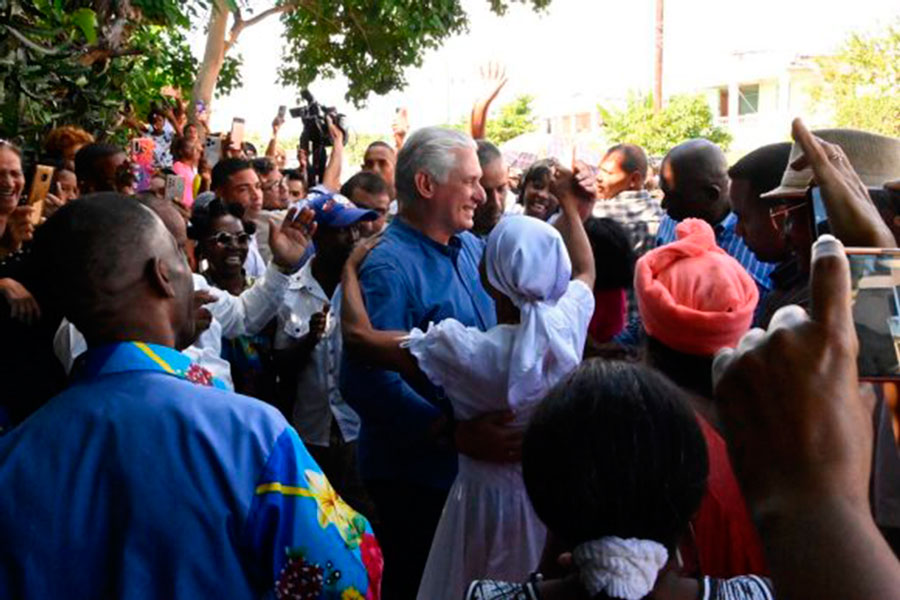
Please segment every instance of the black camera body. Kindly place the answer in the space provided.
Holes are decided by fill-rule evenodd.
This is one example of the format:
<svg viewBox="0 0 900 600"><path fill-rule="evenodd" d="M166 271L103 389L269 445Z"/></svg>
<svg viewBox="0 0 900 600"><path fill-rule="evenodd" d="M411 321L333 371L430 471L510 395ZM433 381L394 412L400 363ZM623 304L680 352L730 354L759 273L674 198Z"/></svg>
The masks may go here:
<svg viewBox="0 0 900 600"><path fill-rule="evenodd" d="M290 115L294 118L300 118L303 123L303 131L301 135L301 145L306 141L314 145L333 146L333 140L330 134L325 117L330 117L332 121L342 132L346 141L347 135L346 116L333 107L323 106L315 100L309 90L303 90L300 95L308 104L290 109Z"/></svg>
<svg viewBox="0 0 900 600"><path fill-rule="evenodd" d="M319 104L308 90L304 89L301 93L301 97L306 101L306 105L290 109L290 113L293 118L300 118L303 123L303 130L300 137L300 148L306 150L310 160L307 170L307 182L310 187L322 181L327 157L326 147L334 145L326 120L327 115L342 132L345 140L347 139L346 117L334 107L327 107Z"/></svg>

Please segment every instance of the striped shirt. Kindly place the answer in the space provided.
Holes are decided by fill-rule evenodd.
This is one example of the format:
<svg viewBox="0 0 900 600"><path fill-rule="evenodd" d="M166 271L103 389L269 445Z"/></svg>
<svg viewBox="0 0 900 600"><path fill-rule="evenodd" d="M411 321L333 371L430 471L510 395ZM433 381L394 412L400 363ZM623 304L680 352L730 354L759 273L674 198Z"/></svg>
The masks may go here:
<svg viewBox="0 0 900 600"><path fill-rule="evenodd" d="M740 235L736 231L737 217L734 212L730 212L722 221L713 227L718 246L740 263L756 282L760 292L760 302L773 287L770 275L777 265L760 261L744 242ZM657 237L657 246L661 246L676 240L675 228L679 222L665 215L661 221Z"/></svg>

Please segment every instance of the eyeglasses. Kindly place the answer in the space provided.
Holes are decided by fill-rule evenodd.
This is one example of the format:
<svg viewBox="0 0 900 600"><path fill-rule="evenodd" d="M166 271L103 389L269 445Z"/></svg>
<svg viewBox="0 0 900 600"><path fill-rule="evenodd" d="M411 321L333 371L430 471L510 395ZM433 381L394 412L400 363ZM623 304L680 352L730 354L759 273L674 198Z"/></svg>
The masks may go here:
<svg viewBox="0 0 900 600"><path fill-rule="evenodd" d="M225 232L220 232L206 239L216 243L222 246L226 246L230 244L242 246L249 245L250 235L245 232L237 234L233 234Z"/></svg>
<svg viewBox="0 0 900 600"><path fill-rule="evenodd" d="M806 203L795 204L783 205L771 208L769 212L770 217L773 227L778 230L784 230L788 220L797 211L806 207Z"/></svg>
<svg viewBox="0 0 900 600"><path fill-rule="evenodd" d="M276 180L268 183L262 186L262 190L265 191L270 191L274 189L280 185L281 184L281 180Z"/></svg>

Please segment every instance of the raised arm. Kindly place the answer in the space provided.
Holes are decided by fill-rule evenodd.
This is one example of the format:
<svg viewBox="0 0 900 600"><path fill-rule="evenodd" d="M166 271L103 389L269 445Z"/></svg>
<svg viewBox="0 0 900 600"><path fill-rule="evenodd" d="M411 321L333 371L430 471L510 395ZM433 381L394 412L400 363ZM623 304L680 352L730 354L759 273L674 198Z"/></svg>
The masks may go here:
<svg viewBox="0 0 900 600"><path fill-rule="evenodd" d="M343 159L344 141L344 137L342 132L332 121L330 117L326 116L326 120L333 142L332 150L323 174L322 184L329 190L336 192L340 190L341 184L340 179Z"/></svg>
<svg viewBox="0 0 900 600"><path fill-rule="evenodd" d="M792 128L793 137L805 153L791 166L798 169L808 166L812 168L816 182L821 188L823 201L828 214L832 233L847 246L895 247L897 243L869 195L866 187L850 163L841 147L815 137L800 119L795 119Z"/></svg>
<svg viewBox="0 0 900 600"><path fill-rule="evenodd" d="M408 332L402 331L381 331L373 328L366 309L357 272L358 266L377 241L363 243L358 246L347 261L344 269L342 283L343 296L341 312L341 325L344 344L348 351L359 353L365 356L366 361L376 366L398 372L408 380L422 376L415 359L409 351L399 345Z"/></svg>
<svg viewBox="0 0 900 600"><path fill-rule="evenodd" d="M560 231L569 253L572 265L572 279L579 279L593 289L595 278L595 267L593 253L579 211L580 200L587 197L591 192L580 182L579 173L585 173L586 166L576 163L576 171L573 172L558 166L554 178L551 184L551 192L557 196L562 210L562 214L556 223L556 228Z"/></svg>
<svg viewBox="0 0 900 600"><path fill-rule="evenodd" d="M277 115L272 123L272 136L268 144L265 154L265 156L275 159L278 141L278 136L280 128L284 124L284 119Z"/></svg>
<svg viewBox="0 0 900 600"><path fill-rule="evenodd" d="M471 115L471 134L474 139L481 139L485 137L488 110L490 106L508 80L503 66L493 62L488 64L486 69L482 66L481 73L482 78L485 82L485 90L482 96L477 99L472 108Z"/></svg>

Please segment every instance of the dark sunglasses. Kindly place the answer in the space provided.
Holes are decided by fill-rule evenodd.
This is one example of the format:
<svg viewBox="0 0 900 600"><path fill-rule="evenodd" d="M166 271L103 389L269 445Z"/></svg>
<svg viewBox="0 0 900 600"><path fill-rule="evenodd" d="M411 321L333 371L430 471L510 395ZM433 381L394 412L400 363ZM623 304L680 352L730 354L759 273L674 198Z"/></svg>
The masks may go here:
<svg viewBox="0 0 900 600"><path fill-rule="evenodd" d="M225 232L220 232L210 237L207 239L223 246L231 244L243 246L249 244L250 236L248 233L244 232L237 234L233 234Z"/></svg>

